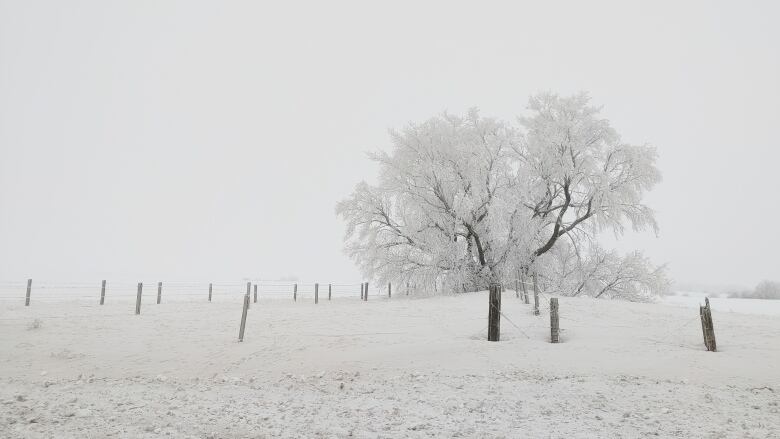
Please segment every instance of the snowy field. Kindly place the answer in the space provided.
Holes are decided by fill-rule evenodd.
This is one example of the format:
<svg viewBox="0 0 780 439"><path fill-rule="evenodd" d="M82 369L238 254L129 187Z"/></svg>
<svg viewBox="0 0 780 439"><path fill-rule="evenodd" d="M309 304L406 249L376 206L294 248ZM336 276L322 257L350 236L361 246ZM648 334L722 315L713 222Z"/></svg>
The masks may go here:
<svg viewBox="0 0 780 439"><path fill-rule="evenodd" d="M731 312L768 315L780 316L780 300L766 300L739 298L730 298L714 296L709 296L711 305L714 310L721 312ZM697 308L700 304L704 305L704 299L707 294L698 292L677 292L676 294L663 297L660 301L665 304Z"/></svg>
<svg viewBox="0 0 780 439"><path fill-rule="evenodd" d="M241 304L239 298L208 303L203 298L143 304L141 316L135 316L131 300L109 301L101 308L93 300L34 303L29 307L6 301L0 305L0 431L1 438L190 437L194 438L293 437L337 438L466 437L594 438L599 437L780 438L780 318L767 310L780 304L754 300L736 307L732 299L713 300L713 313L719 353L704 352L696 297L663 299L668 303L643 304L587 299L560 298L562 344L549 344L549 317L545 306L538 318L508 290L503 297L502 343L485 342L487 309L486 293L419 299L373 297L367 302L343 298L314 302L263 298L249 310L245 342L237 343Z"/></svg>

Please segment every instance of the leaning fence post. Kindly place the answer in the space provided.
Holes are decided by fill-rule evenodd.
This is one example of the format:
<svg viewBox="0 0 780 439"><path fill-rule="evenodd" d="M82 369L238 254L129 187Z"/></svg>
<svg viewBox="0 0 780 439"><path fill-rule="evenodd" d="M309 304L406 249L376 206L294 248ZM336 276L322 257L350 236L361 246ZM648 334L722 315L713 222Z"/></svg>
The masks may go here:
<svg viewBox="0 0 780 439"><path fill-rule="evenodd" d="M319 284L317 283L315 283L314 288L314 300L315 304L318 304L318 294Z"/></svg>
<svg viewBox="0 0 780 439"><path fill-rule="evenodd" d="M559 312L558 298L550 298L550 314L551 336L551 343L559 343Z"/></svg>
<svg viewBox="0 0 780 439"><path fill-rule="evenodd" d="M392 292L392 287L390 282L388 282L388 298L391 298Z"/></svg>
<svg viewBox="0 0 780 439"><path fill-rule="evenodd" d="M136 310L135 314L138 315L140 314L141 303L142 293L142 283L139 282L137 286L137 295L136 306Z"/></svg>
<svg viewBox="0 0 780 439"><path fill-rule="evenodd" d="M700 320L705 346L709 351L709 347L707 344L707 332L705 318L704 309L705 311L705 307L700 305L699 309L700 313Z"/></svg>
<svg viewBox="0 0 780 439"><path fill-rule="evenodd" d="M715 352L716 350L716 342L714 330L714 326L709 299L705 297L707 320L707 324L710 346L710 351Z"/></svg>
<svg viewBox="0 0 780 439"><path fill-rule="evenodd" d="M211 302L212 300L212 283L209 283L209 290L208 301Z"/></svg>
<svg viewBox="0 0 780 439"><path fill-rule="evenodd" d="M255 283L253 288L254 296L254 303L257 303L258 297L258 285L256 284Z"/></svg>
<svg viewBox="0 0 780 439"><path fill-rule="evenodd" d="M103 305L104 303L105 294L106 284L106 280L102 280L101 286L100 305Z"/></svg>
<svg viewBox="0 0 780 439"><path fill-rule="evenodd" d="M537 276L535 272L533 274L533 281L534 303L534 310L533 314L538 316L540 314L539 309L539 294L537 282Z"/></svg>
<svg viewBox="0 0 780 439"><path fill-rule="evenodd" d="M706 350L710 351L710 347L708 337L707 319L706 314L706 307L700 305L699 309L700 311L700 317L704 342Z"/></svg>
<svg viewBox="0 0 780 439"><path fill-rule="evenodd" d="M329 302L331 300L332 292L332 284L328 284L328 298Z"/></svg>
<svg viewBox="0 0 780 439"><path fill-rule="evenodd" d="M488 341L499 341L500 337L500 320L501 298L501 287L497 284L491 284L489 288L489 304L488 327Z"/></svg>
<svg viewBox="0 0 780 439"><path fill-rule="evenodd" d="M297 283L295 283L294 286L293 291L293 295L294 301L297 301Z"/></svg>
<svg viewBox="0 0 780 439"><path fill-rule="evenodd" d="M32 279L28 279L27 283L26 296L25 302L25 306L29 306L30 302L31 290L32 283Z"/></svg>
<svg viewBox="0 0 780 439"><path fill-rule="evenodd" d="M710 305L709 299L705 297L705 306L700 306L700 316L701 320L705 347L709 351L716 352L716 343Z"/></svg>
<svg viewBox="0 0 780 439"><path fill-rule="evenodd" d="M246 323L247 311L249 307L250 298L248 294L244 296L243 308L240 326L239 337L239 342L242 342L244 337Z"/></svg>
<svg viewBox="0 0 780 439"><path fill-rule="evenodd" d="M162 286L162 282L158 282L157 300L157 304L160 304L161 302L161 296Z"/></svg>

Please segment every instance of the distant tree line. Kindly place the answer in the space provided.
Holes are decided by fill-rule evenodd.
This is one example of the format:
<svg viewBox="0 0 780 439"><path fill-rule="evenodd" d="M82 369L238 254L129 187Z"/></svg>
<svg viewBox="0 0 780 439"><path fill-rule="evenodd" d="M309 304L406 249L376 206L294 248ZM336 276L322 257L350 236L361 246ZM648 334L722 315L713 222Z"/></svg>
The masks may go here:
<svg viewBox="0 0 780 439"><path fill-rule="evenodd" d="M729 293L729 297L734 298L764 299L776 300L780 300L780 282L770 281L766 280L759 283L752 292L750 290L733 292Z"/></svg>

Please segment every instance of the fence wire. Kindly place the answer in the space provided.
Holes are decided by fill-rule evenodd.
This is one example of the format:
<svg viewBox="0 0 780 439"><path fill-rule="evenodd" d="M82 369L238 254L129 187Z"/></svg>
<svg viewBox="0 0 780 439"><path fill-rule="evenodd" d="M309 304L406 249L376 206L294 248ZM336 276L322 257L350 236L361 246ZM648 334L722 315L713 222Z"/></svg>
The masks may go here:
<svg viewBox="0 0 780 439"><path fill-rule="evenodd" d="M241 303L249 285L250 302L254 302L255 287L258 301L266 299L313 302L316 286L319 301L326 303L329 297L338 300L349 299L360 300L364 283L326 283L265 280L213 282L176 280L178 281L162 281L161 287L157 281L141 283L141 303L145 306L156 303L159 289L161 303L174 302L178 299L187 299L187 303L207 303L211 300ZM23 308L28 298L32 308L39 302L51 304L67 302L92 303L83 307L95 311L102 309L101 300L102 282L37 282L33 279L28 297L28 281L0 281L0 304L13 310ZM133 303L138 299L138 283L106 281L103 299L106 304L114 306L116 302ZM54 314L12 317L0 314L0 322L11 324L18 322L29 323L31 318L48 319L88 319L96 316L107 317L131 316L135 312L131 305L126 312L117 313L113 307L108 313L58 315ZM637 326L580 320L563 311L559 313L560 330L562 334L571 329L569 325L614 329L633 328ZM653 338L645 338L650 342L668 344L688 348L693 347L672 342L680 331L699 319L698 314L681 325ZM529 311L534 310L534 285L533 281L513 280L508 286L516 287L526 285L525 292L502 288L502 293L513 294L524 304L524 293L529 296ZM539 316L549 316L551 292L543 289L537 284L536 289L539 299ZM499 310L500 316L516 329L527 339L531 338L525 330L540 329L540 325L520 326L505 311ZM387 285L369 284L368 293L369 301L388 297ZM151 315L166 315L181 314L181 309L171 310L155 309ZM442 330L450 332L436 316L429 317ZM393 287L393 294L404 295L405 289ZM486 333L487 326L478 334Z"/></svg>

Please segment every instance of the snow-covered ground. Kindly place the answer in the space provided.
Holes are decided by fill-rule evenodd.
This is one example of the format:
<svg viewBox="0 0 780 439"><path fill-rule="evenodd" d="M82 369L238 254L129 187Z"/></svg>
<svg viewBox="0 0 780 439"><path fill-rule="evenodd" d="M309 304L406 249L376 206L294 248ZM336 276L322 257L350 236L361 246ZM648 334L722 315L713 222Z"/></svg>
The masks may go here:
<svg viewBox="0 0 780 439"><path fill-rule="evenodd" d="M102 308L93 301L35 302L29 307L5 301L0 308L0 438L168 437L385 437L682 437L780 437L780 318L720 306L717 298L712 306L719 353L704 352L697 308L692 304L642 304L603 300L560 298L562 344L550 344L547 306L538 318L508 290L503 297L502 343L485 342L487 307L486 293L419 299L344 299L313 301L263 300L251 306L244 343L237 342L241 305L239 298L208 303L201 298L186 301L164 300L162 304L145 303L137 317L131 300L109 301Z"/></svg>

